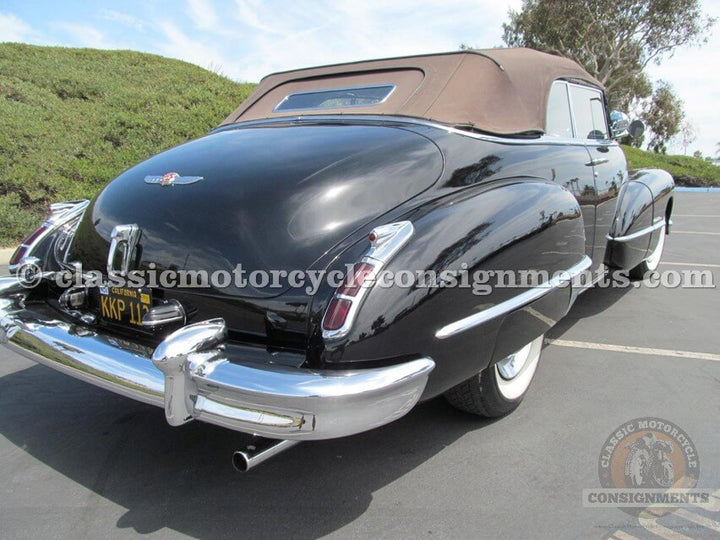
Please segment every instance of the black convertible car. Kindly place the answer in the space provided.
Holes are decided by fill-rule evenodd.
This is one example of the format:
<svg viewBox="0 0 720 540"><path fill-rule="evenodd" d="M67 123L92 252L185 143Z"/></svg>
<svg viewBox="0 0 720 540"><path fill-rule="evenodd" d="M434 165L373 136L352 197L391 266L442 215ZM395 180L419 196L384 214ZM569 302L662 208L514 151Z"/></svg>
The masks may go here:
<svg viewBox="0 0 720 540"><path fill-rule="evenodd" d="M0 341L34 360L106 389L162 407L171 426L197 419L258 436L256 443L233 456L238 469L249 468L297 442L346 436L386 424L406 414L418 401L444 394L455 407L480 415L501 416L519 406L537 368L545 333L568 312L578 294L610 269L624 269L636 278L657 267L671 221L673 180L664 170L631 171L615 139L643 128L623 115L608 114L602 85L572 61L526 49L492 49L370 61L285 72L266 76L253 94L212 133L162 153L122 173L92 200L54 204L49 219L23 241L10 262L14 276L0 281ZM508 281L519 275L541 277L532 284Z"/></svg>

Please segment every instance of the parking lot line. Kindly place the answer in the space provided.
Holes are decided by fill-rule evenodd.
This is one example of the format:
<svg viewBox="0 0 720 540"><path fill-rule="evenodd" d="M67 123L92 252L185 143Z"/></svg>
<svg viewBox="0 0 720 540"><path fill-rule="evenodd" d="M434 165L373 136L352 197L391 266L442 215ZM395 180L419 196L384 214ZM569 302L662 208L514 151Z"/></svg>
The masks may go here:
<svg viewBox="0 0 720 540"><path fill-rule="evenodd" d="M652 356L660 356L707 360L720 362L720 354L664 349L660 349L618 345L557 339L547 339L545 343L562 347L579 348L583 349L600 350Z"/></svg>
<svg viewBox="0 0 720 540"><path fill-rule="evenodd" d="M717 532L720 532L720 522L714 520L680 508L675 511L675 514L689 521Z"/></svg>
<svg viewBox="0 0 720 540"><path fill-rule="evenodd" d="M716 232L694 231L680 231L674 230L673 229L672 234L685 234L706 235L720 235L720 232Z"/></svg>
<svg viewBox="0 0 720 540"><path fill-rule="evenodd" d="M639 540L638 537L632 535L623 531L619 530L618 530L614 532L610 538L620 540Z"/></svg>
<svg viewBox="0 0 720 540"><path fill-rule="evenodd" d="M658 517L648 517L643 513L639 518L639 522L647 531L664 539L669 540L691 540L693 539L681 533L657 523Z"/></svg>
<svg viewBox="0 0 720 540"><path fill-rule="evenodd" d="M661 261L661 265L684 266L701 267L716 268L720 268L720 264L699 263L683 262L669 262Z"/></svg>

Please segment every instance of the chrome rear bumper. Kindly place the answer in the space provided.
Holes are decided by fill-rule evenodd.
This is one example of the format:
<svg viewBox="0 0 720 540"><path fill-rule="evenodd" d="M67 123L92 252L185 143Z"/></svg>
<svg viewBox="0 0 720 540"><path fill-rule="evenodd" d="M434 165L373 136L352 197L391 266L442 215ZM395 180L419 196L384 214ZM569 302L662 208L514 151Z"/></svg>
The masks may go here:
<svg viewBox="0 0 720 540"><path fill-rule="evenodd" d="M423 358L387 367L352 371L312 370L269 365L243 364L241 359L228 359L223 346L226 332L224 320L216 319L187 326L171 334L154 350L99 333L82 326L41 316L8 293L13 289L8 281L0 280L0 342L30 359L87 382L140 401L164 407L169 424L176 426L195 419L240 431L272 438L303 440L329 439L361 432L390 422L406 414L418 401L435 364L431 359Z"/></svg>

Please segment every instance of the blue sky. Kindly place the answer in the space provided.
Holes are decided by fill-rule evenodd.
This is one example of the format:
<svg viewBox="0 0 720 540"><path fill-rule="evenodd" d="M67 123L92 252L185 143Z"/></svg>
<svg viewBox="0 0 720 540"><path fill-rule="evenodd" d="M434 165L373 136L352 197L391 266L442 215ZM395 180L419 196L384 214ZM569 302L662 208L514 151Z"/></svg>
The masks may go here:
<svg viewBox="0 0 720 540"><path fill-rule="evenodd" d="M501 46L501 28L509 7L520 8L521 0L505 2L488 0L335 0L301 1L218 0L138 1L111 2L70 0L60 1L0 0L0 41L18 41L38 44L138 50L182 59L216 71L237 80L256 81L269 72L301 67L370 58L453 50L462 42L481 47ZM689 146L688 153L698 148L705 154L715 154L720 134L720 32L716 26L709 43L702 48L679 50L673 58L650 69L653 77L668 80L684 100L688 117L697 132L697 140ZM711 15L720 16L720 0L704 0L704 7ZM673 150L681 152L682 148L677 143Z"/></svg>

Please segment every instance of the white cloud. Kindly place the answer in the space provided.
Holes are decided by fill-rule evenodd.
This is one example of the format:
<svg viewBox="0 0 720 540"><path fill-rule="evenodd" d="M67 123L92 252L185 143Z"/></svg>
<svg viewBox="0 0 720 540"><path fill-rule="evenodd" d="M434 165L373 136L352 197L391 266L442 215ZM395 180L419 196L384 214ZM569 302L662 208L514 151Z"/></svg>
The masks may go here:
<svg viewBox="0 0 720 540"><path fill-rule="evenodd" d="M162 39L158 39L155 43L159 52L167 56L181 59L201 66L207 69L224 72L227 70L222 53L217 49L198 40L196 36L191 33L183 32L180 28L170 21L160 21L157 26L162 34Z"/></svg>
<svg viewBox="0 0 720 540"><path fill-rule="evenodd" d="M53 25L62 30L67 36L70 43L77 46L104 49L121 48L116 45L106 40L104 33L95 27L88 24L81 24L62 22L58 22Z"/></svg>
<svg viewBox="0 0 720 540"><path fill-rule="evenodd" d="M264 4L258 0L235 0L236 11L235 18L243 24L255 30L272 34L280 33L275 28L275 18L273 18L273 25L267 25L262 22L259 12L264 11L272 12L281 11L285 9L292 9L292 4L286 4L281 7L272 7L268 4ZM302 2L304 8L312 9L311 5ZM272 18L273 13L267 13L268 18ZM276 14L281 16L281 13Z"/></svg>
<svg viewBox="0 0 720 540"><path fill-rule="evenodd" d="M235 37L250 53L242 56L230 74L243 80L257 80L270 72L307 66L364 59L453 50L463 43L486 47L501 45L501 24L510 5L516 9L522 5L520 0L505 3L457 0L438 2L430 0L398 0L391 2L376 0L361 2L354 0L284 3L280 6L261 3L253 0L235 0L236 16L239 23L235 31Z"/></svg>
<svg viewBox="0 0 720 540"><path fill-rule="evenodd" d="M0 12L0 42L26 42L35 41L36 37L36 32L28 25L23 21L11 13L4 13Z"/></svg>
<svg viewBox="0 0 720 540"><path fill-rule="evenodd" d="M186 14L192 19L196 27L202 30L217 30L220 26L220 21L210 0L187 0Z"/></svg>
<svg viewBox="0 0 720 540"><path fill-rule="evenodd" d="M131 15L112 10L104 9L101 13L102 18L108 21L114 22L118 22L124 25L132 28L141 32L144 29L145 25L141 20Z"/></svg>
<svg viewBox="0 0 720 540"><path fill-rule="evenodd" d="M673 57L664 61L659 66L653 65L648 69L653 79L662 79L671 83L679 97L683 100L687 119L696 127L697 139L688 148L688 155L698 148L705 155L715 156L718 150L717 145L720 140L720 72L717 68L720 63L720 31L716 24L708 43L700 47L685 47L677 50ZM704 9L711 15L720 18L720 0L702 2ZM683 152L679 141L675 141L670 150L674 152Z"/></svg>

